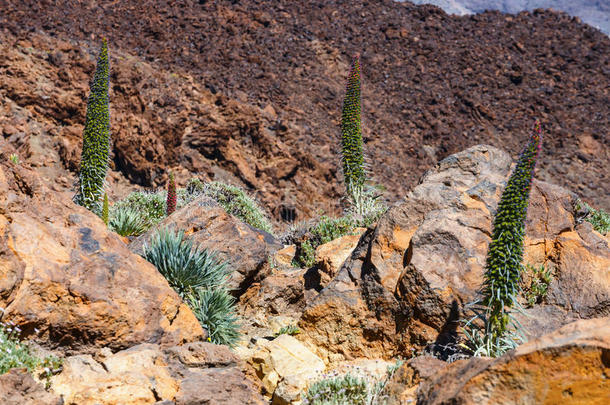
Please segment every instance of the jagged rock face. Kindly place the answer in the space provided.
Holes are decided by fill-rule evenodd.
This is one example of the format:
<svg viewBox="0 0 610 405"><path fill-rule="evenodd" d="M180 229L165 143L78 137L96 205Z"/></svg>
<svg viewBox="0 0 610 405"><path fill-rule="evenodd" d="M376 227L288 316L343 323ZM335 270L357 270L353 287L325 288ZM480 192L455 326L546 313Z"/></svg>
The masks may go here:
<svg viewBox="0 0 610 405"><path fill-rule="evenodd" d="M417 397L417 403L423 405L460 404L504 404L511 405L537 403L604 404L608 402L610 390L610 382L607 376L610 371L610 317L578 321L565 326L555 332L521 346L514 351L497 359L475 358L457 361L438 374L432 376L421 385Z"/></svg>
<svg viewBox="0 0 610 405"><path fill-rule="evenodd" d="M487 247L491 238L492 218L511 167L511 159L505 152L489 146L479 145L444 159L424 176L421 183L382 217L374 230L369 230L333 280L306 308L300 322L301 329L322 356L330 362L352 357L386 357L407 353L410 348L426 346L431 343L443 344L455 337L464 305L474 300L483 277ZM543 264L555 272L545 302L527 311L522 320L529 335L534 336L549 332L574 319L607 316L610 303L610 252L607 239L593 230L589 223L578 223L574 216L575 195L562 188L536 180L531 192L525 239L525 262L534 265ZM582 294L582 285L587 285L588 294Z"/></svg>
<svg viewBox="0 0 610 405"><path fill-rule="evenodd" d="M417 397L417 391L420 383L433 377L447 367L448 363L431 356L419 356L409 360L398 369L387 384L384 393L388 396L387 405L399 405L411 403L416 403Z"/></svg>
<svg viewBox="0 0 610 405"><path fill-rule="evenodd" d="M204 332L193 314L152 265L137 255L132 253L117 235L108 230L100 218L49 190L32 170L24 165L15 165L7 158L13 150L4 140L0 140L0 306L4 309L3 320L11 320L21 327L24 334L49 347L69 351L88 352L104 346L116 350L143 342L173 344L205 338Z"/></svg>
<svg viewBox="0 0 610 405"><path fill-rule="evenodd" d="M538 177L577 191L596 206L609 210L608 139L610 108L606 99L610 38L564 14L542 11L509 16L494 12L460 18L448 16L437 8L387 0L373 3L361 1L281 1L270 5L252 1L184 1L180 8L168 1L128 1L77 7L68 1L55 2L53 7L44 7L41 2L5 1L0 21L3 38L0 89L9 106L2 131L17 144L30 132L51 133L62 146L63 164L74 168L86 95L96 40L102 35L109 36L111 60L111 105L115 166L133 181L147 186L163 184L168 166L220 177L235 176L234 180L256 190L269 210L275 212L285 205L294 205L300 218L311 216L320 208L338 213L340 191L338 122L350 55L362 52L364 142L374 180L386 187L388 199L399 200L436 161L480 142L518 151L534 117L541 118L546 134L544 149L550 152L542 159Z"/></svg>

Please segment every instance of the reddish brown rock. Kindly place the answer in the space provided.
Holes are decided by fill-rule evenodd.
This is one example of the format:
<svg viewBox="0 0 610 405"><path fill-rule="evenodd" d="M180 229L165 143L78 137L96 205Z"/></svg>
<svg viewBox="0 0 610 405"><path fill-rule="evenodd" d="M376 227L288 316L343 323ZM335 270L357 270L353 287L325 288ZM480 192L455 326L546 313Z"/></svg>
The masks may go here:
<svg viewBox="0 0 610 405"><path fill-rule="evenodd" d="M352 234L346 235L317 247L315 253L315 261L314 265L320 277L320 286L325 287L332 278L334 278L339 269L351 254L357 245L359 240L365 229L359 228Z"/></svg>
<svg viewBox="0 0 610 405"><path fill-rule="evenodd" d="M368 230L360 240L359 244L330 284L309 302L302 315L299 325L303 334L303 339L315 348L317 354L327 363L333 363L356 358L382 358L391 357L400 345L397 334L389 329L385 320L373 315L360 289L361 281L364 276L362 270L363 264L367 259L368 246L373 236L373 230Z"/></svg>
<svg viewBox="0 0 610 405"><path fill-rule="evenodd" d="M122 349L143 342L173 344L205 338L204 332L194 316L153 266L137 255L130 252L118 236L108 230L100 218L46 188L35 173L24 165L13 165L8 158L10 151L4 140L0 140L0 272L0 305L4 310L4 319L12 321L21 326L26 336L31 335L43 345L84 352L100 347Z"/></svg>
<svg viewBox="0 0 610 405"><path fill-rule="evenodd" d="M0 396L3 405L21 405L25 404L32 405L63 405L64 403L59 396L51 392L47 392L42 384L35 381L29 373L24 369L13 369L4 374L0 375Z"/></svg>
<svg viewBox="0 0 610 405"><path fill-rule="evenodd" d="M422 356L413 358L402 365L396 370L384 388L383 395L387 397L386 405L400 405L412 403L416 403L417 397L417 390L420 384L429 379L434 377L450 364L431 356Z"/></svg>
<svg viewBox="0 0 610 405"><path fill-rule="evenodd" d="M174 213L163 221L135 240L129 247L132 252L141 253L144 246L158 230L167 228L184 231L197 244L201 247L216 251L221 259L228 262L233 271L230 283L231 287L239 293L243 293L252 283L261 279L268 260L281 246L269 233L254 228L229 214L213 200L206 196L202 196Z"/></svg>
<svg viewBox="0 0 610 405"><path fill-rule="evenodd" d="M575 404L600 405L608 403L610 396L610 318L606 317L596 319L584 320L569 324L550 334L525 344L498 359L478 358L457 361L438 374L423 382L418 393L417 403L422 405L461 404L557 404Z"/></svg>
<svg viewBox="0 0 610 405"><path fill-rule="evenodd" d="M259 313L263 313L265 316L278 314L298 316L304 308L308 299L311 299L315 292L314 287L318 286L316 278L310 286L311 280L307 270L288 267L282 267L271 270L260 282L252 284L244 294L240 297L240 306L244 312L252 314Z"/></svg>
<svg viewBox="0 0 610 405"><path fill-rule="evenodd" d="M64 362L63 371L51 379L51 387L54 392L61 395L66 404L91 405L119 405L153 404L164 400L176 405L184 405L234 403L254 405L264 403L261 396L256 392L254 385L246 379L239 361L226 346L220 346L202 342L198 342L164 349L157 345L143 344L113 354L106 351L97 354L95 358L89 355L69 356Z"/></svg>

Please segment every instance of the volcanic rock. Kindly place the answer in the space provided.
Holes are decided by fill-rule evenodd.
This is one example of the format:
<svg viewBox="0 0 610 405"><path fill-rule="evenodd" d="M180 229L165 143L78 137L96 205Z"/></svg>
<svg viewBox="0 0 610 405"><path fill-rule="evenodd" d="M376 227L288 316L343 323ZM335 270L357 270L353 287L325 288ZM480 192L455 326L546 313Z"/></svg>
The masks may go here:
<svg viewBox="0 0 610 405"><path fill-rule="evenodd" d="M324 362L314 354L295 338L285 334L283 334L269 342L263 339L259 339L254 353L248 361L254 368L258 377L262 380L264 389L269 397L274 397L274 404L289 404L300 399L301 392L306 388L307 382L325 370Z"/></svg>
<svg viewBox="0 0 610 405"><path fill-rule="evenodd" d="M58 395L45 391L44 386L34 380L30 374L24 369L12 369L0 376L0 396L4 405L21 405L25 404L32 405L63 405L63 401Z"/></svg>
<svg viewBox="0 0 610 405"><path fill-rule="evenodd" d="M360 228L350 235L346 235L324 244L317 247L315 253L315 261L314 265L320 277L320 286L325 287L331 279L335 276L337 272L356 247L361 236L366 229Z"/></svg>
<svg viewBox="0 0 610 405"><path fill-rule="evenodd" d="M398 368L393 375L384 388L383 394L387 396L387 405L399 405L411 403L416 403L417 397L417 391L420 384L441 372L445 368L450 364L431 356L420 356L409 360Z"/></svg>
<svg viewBox="0 0 610 405"><path fill-rule="evenodd" d="M227 403L252 404L264 404L262 398L256 391L253 384L246 379L241 369L239 361L226 346L219 346L204 342L198 342L163 349L159 345L143 344L113 354L103 350L94 358L90 355L69 356L64 362L63 371L52 379L52 390L61 395L66 404L93 405L120 405L154 404L162 400L177 405L213 404Z"/></svg>
<svg viewBox="0 0 610 405"><path fill-rule="evenodd" d="M487 404L498 403L512 405L529 403L606 404L610 398L610 382L607 376L610 371L610 317L583 320L569 324L550 334L525 344L497 359L481 358L476 357L455 362L441 372L422 383L417 396L417 403L423 405L460 404Z"/></svg>

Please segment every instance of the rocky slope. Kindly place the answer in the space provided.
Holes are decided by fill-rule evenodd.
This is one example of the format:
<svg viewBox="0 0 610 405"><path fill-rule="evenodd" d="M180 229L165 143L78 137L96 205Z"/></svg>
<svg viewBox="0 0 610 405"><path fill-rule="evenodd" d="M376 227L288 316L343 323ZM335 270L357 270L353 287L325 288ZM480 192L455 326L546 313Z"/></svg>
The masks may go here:
<svg viewBox="0 0 610 405"><path fill-rule="evenodd" d="M2 133L27 156L38 153L40 170L51 180L62 179L58 189L71 187L70 173L77 167L85 98L99 36L108 36L111 44L112 82L111 90L115 177L148 187L163 184L170 166L188 177L188 172L234 181L251 188L278 219L284 207L296 207L297 219L309 218L321 208L331 213L339 210L341 190L338 163L338 120L350 53L362 52L365 140L372 179L386 187L386 197L394 202L406 193L432 164L449 154L482 141L517 153L534 116L542 119L546 135L539 177L568 187L599 207L609 209L608 136L610 113L608 98L610 38L566 15L546 10L509 16L494 12L465 17L449 16L437 8L390 1L375 2L279 1L271 6L254 1L182 2L138 1L77 3L3 0L0 18L0 125Z"/></svg>
<svg viewBox="0 0 610 405"><path fill-rule="evenodd" d="M497 10L502 12L515 14L526 10L531 11L538 8L551 8L559 11L563 11L571 15L580 17L588 24L610 35L610 3L602 0L487 0L410 0L410 2L417 4L431 4L439 6L448 13L460 15L479 13L489 10Z"/></svg>
<svg viewBox="0 0 610 405"><path fill-rule="evenodd" d="M98 217L71 202L69 196L49 189L29 163L13 163L9 157L16 148L0 138L0 301L3 322L14 322L43 353L54 353L63 359L61 369L47 381L48 390L21 369L0 375L0 395L9 403L103 405L235 403L240 404L299 404L308 385L328 374L356 370L378 379L395 357L411 358L388 383L384 394L393 405L414 399L423 404L470 403L489 394L519 404L529 397L540 403L565 398L566 403L600 403L608 389L608 316L610 309L610 253L608 237L595 232L588 222L581 222L573 192L542 181L534 182L526 231L524 262L553 270L547 295L526 310L521 320L530 342L497 359L466 359L450 364L443 359L455 359L455 344L460 340L459 321L464 315L464 304L472 300L481 281L493 213L513 161L505 151L482 144L445 158L424 175L421 183L370 228L319 246L313 268L301 269L290 265L295 246L282 248L272 236L240 222L203 195L166 218L159 226L183 229L201 245L219 251L231 264L244 335L235 350L205 342L206 334L189 309L152 265L137 255L149 233L131 242L109 231ZM280 327L298 325L301 334L275 336Z"/></svg>

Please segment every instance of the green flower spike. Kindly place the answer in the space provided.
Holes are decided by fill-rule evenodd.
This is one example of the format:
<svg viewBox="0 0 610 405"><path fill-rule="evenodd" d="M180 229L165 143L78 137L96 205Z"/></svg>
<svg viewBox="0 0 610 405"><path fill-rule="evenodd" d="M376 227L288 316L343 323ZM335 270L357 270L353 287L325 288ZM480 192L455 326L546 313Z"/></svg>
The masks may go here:
<svg viewBox="0 0 610 405"><path fill-rule="evenodd" d="M365 182L365 176L361 119L361 96L360 73L360 61L359 56L357 53L353 59L351 69L348 78L346 93L343 104L341 125L342 139L342 151L343 169L348 195L350 195L352 189L363 186Z"/></svg>
<svg viewBox="0 0 610 405"><path fill-rule="evenodd" d="M104 37L98 59L96 69L91 87L87 106L86 119L83 135L83 143L77 193L74 197L74 202L101 216L102 206L103 188L108 166L110 143L109 91L109 63L107 41Z"/></svg>
<svg viewBox="0 0 610 405"><path fill-rule="evenodd" d="M493 237L488 249L486 268L482 290L483 299L482 303L486 309L486 335L494 345L505 336L509 327L510 319L508 310L516 303L516 298L520 289L519 285L522 273L523 245L525 230L525 223L532 181L537 158L541 149L542 141L542 135L540 123L536 121L529 141L522 152L504 190L498 207L493 226Z"/></svg>

